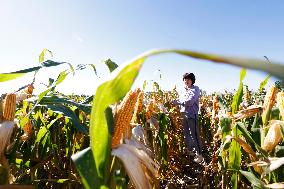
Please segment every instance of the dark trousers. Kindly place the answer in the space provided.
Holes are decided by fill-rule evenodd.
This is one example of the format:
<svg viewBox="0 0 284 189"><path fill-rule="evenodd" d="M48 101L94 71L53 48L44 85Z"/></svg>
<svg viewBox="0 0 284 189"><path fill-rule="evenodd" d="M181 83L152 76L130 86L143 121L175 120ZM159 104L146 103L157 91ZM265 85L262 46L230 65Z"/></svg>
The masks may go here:
<svg viewBox="0 0 284 189"><path fill-rule="evenodd" d="M183 117L183 127L185 142L187 146L188 150L201 155L202 145L200 138L200 133L197 122L197 114L195 119L193 118L191 118L184 114Z"/></svg>

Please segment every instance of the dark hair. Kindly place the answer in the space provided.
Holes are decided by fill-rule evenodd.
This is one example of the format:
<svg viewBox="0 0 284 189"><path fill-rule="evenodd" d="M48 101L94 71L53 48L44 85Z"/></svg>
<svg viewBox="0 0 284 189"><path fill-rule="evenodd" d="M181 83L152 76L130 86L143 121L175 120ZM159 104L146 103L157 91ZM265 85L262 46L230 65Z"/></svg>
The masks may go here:
<svg viewBox="0 0 284 189"><path fill-rule="evenodd" d="M188 79L190 79L192 82L193 85L195 82L195 75L192 73L185 73L183 76L183 80Z"/></svg>

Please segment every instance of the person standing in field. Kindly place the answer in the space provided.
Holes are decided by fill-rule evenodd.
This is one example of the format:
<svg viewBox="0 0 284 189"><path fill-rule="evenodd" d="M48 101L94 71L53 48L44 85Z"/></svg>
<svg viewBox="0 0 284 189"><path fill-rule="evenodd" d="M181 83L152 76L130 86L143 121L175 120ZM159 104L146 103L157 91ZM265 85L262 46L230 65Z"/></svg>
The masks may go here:
<svg viewBox="0 0 284 189"><path fill-rule="evenodd" d="M180 105L181 106L181 110L183 117L183 127L185 142L189 151L190 151L190 154L195 156L195 161L199 163L203 161L203 158L201 154L202 148L202 144L200 138L200 133L198 125L198 118L199 104L200 90L198 86L194 85L195 83L195 75L192 73L186 73L183 75L183 79L185 86L185 90L183 94L181 95L179 100L175 100L172 102L176 105Z"/></svg>

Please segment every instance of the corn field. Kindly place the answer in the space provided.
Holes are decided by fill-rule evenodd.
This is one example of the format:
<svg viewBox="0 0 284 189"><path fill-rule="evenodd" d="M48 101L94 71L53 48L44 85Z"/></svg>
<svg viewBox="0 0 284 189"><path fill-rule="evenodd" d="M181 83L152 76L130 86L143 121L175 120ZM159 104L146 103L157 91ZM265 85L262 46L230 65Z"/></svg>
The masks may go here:
<svg viewBox="0 0 284 189"><path fill-rule="evenodd" d="M185 50L170 50L166 49L147 52L119 66L110 60L105 62L110 71L110 77L100 84L93 96L81 95L65 95L56 90L57 85L64 81L67 75L83 69L87 69L89 65L80 65L75 68L69 63L70 68L61 72L57 79L51 80L44 91L36 95L33 92L38 69L67 64L44 59L44 55L50 51L44 50L40 56L40 66L8 73L0 74L0 82L17 79L29 72L35 72L34 80L12 93L2 94L0 108L0 187L41 188L135 188L141 189L154 188L275 188L284 188L284 90L283 81L284 65L252 59L247 59L202 53ZM164 53L170 53L243 67L240 73L240 84L235 91L207 95L204 88L200 98L198 121L203 147L202 154L204 161L196 163L185 145L180 107L171 103L181 95L175 88L170 91L166 91L156 82L152 82L152 91L145 91L145 85L134 89L132 85L147 57ZM253 91L243 81L246 75L246 68L264 71L269 74L260 84L258 91ZM266 86L267 82L272 75L278 77L280 81L271 86ZM96 71L95 67L91 65L92 70Z"/></svg>

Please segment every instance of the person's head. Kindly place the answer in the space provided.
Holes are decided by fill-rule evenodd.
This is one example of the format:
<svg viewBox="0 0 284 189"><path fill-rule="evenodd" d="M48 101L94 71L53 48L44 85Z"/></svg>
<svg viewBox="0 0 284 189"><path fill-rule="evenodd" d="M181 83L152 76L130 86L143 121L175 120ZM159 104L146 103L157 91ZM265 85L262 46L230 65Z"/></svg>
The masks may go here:
<svg viewBox="0 0 284 189"><path fill-rule="evenodd" d="M183 76L183 80L186 86L191 87L195 82L195 75L192 73L185 73Z"/></svg>

